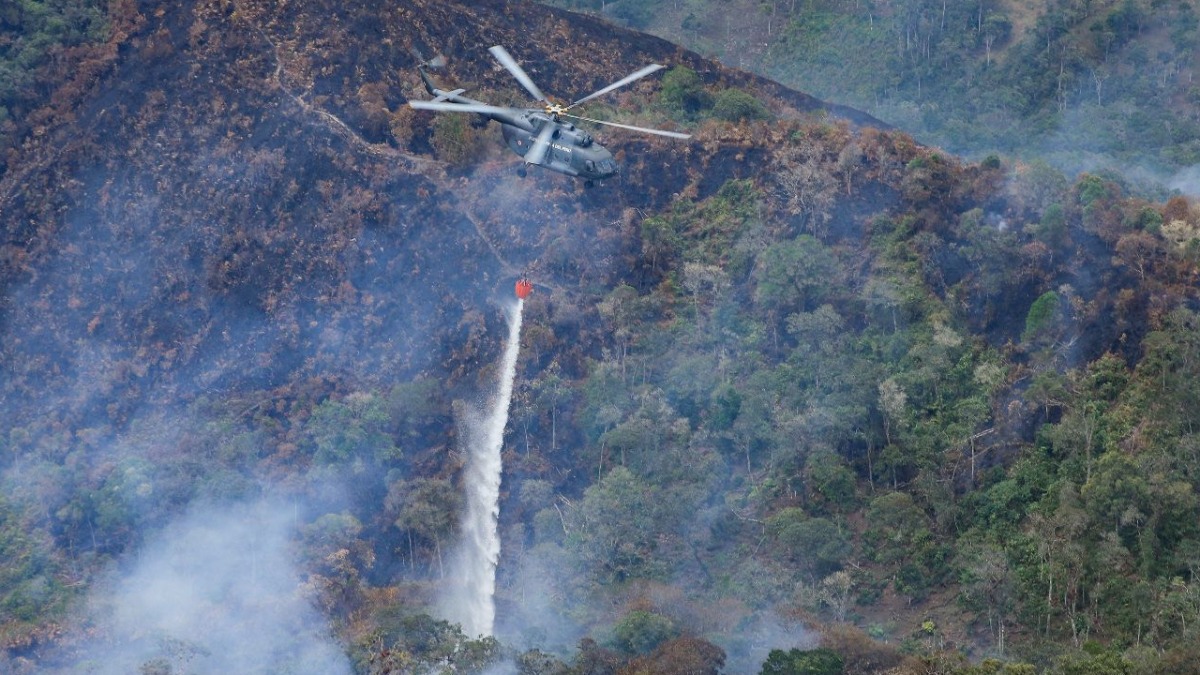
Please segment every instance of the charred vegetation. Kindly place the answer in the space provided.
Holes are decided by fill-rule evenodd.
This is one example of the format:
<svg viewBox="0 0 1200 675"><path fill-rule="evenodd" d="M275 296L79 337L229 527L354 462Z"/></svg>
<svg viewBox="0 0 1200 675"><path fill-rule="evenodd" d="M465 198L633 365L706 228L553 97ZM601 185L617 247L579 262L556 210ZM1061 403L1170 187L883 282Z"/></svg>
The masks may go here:
<svg viewBox="0 0 1200 675"><path fill-rule="evenodd" d="M686 651L698 672L757 671L763 659L737 636L772 617L829 625L825 644L862 669L918 666L845 623L934 656L945 650L1005 656L1005 640L1023 644L1030 659L1092 637L1117 646L1136 634L1164 652L1189 649L1173 613L1192 579L1196 519L1193 386L1200 216L1186 198L1151 204L1105 176L1068 179L1039 164L959 160L872 120L596 19L522 2L199 0L183 4L110 3L107 40L65 55L57 90L35 111L0 175L0 408L6 420L0 465L12 490L0 506L0 536L29 563L0 578L0 600L21 609L1 627L11 659L81 647L87 636L55 628L97 576L194 503L281 496L296 502L307 586L365 672L389 672L401 653L436 664L451 628L417 615L443 574L443 546L455 529L455 408L492 375L503 324L495 309L523 273L534 281L506 450L500 604L524 621L523 602L545 588L584 635L611 631L611 645L582 641L574 666L664 672ZM651 61L693 70L696 110L672 109L655 82L639 82L613 104L633 121L683 120L695 136L688 144L603 132L624 168L618 179L590 189L561 175L520 177L489 127L460 129L452 159L433 119L403 106L420 91L407 44L450 55L453 77L501 96L513 86L483 50L504 43L552 96L589 91ZM1145 632L1105 573L1106 560L1119 560L1117 580L1152 588ZM707 101L733 88L756 100L768 119L722 119Z"/></svg>

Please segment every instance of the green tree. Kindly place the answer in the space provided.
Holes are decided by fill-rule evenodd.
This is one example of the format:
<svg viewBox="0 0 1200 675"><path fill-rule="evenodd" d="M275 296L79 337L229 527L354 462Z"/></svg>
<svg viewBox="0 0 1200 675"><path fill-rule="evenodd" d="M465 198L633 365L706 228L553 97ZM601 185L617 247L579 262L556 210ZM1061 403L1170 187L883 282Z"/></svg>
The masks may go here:
<svg viewBox="0 0 1200 675"><path fill-rule="evenodd" d="M1062 675L1132 675L1133 671L1132 664L1118 653L1093 642L1085 644L1082 652L1071 653L1058 660L1056 671Z"/></svg>
<svg viewBox="0 0 1200 675"><path fill-rule="evenodd" d="M93 0L77 0L50 2L39 0L17 0L0 9L0 23L8 37L0 46L0 106L9 107L29 93L29 89L36 80L38 69L50 61L53 55L66 47L101 40L106 36L108 26L105 15L104 3Z"/></svg>
<svg viewBox="0 0 1200 675"><path fill-rule="evenodd" d="M825 298L826 294L835 282L839 270L838 261L830 249L810 235L801 235L793 240L772 244L759 255L754 272L756 283L755 300L767 309L783 312L815 310Z"/></svg>
<svg viewBox="0 0 1200 675"><path fill-rule="evenodd" d="M1164 319L1161 326L1146 336L1143 344L1146 354L1137 366L1135 396L1138 407L1147 411L1156 422L1157 430L1166 436L1197 432L1200 427L1200 390L1194 385L1200 375L1200 315L1187 308L1179 308L1169 313Z"/></svg>
<svg viewBox="0 0 1200 675"><path fill-rule="evenodd" d="M1046 636L1064 632L1077 641L1086 625L1084 621L1087 550L1085 534L1091 525L1087 511L1082 508L1077 488L1069 482L1059 483L1057 491L1048 495L1038 510L1029 517L1027 530L1037 549L1033 561L1036 577L1025 576L1026 611L1041 611L1045 616L1035 619Z"/></svg>
<svg viewBox="0 0 1200 675"><path fill-rule="evenodd" d="M67 595L64 588L56 577L57 570L50 555L50 548L17 508L5 498L0 495L0 614L15 622L36 622L50 618L63 609Z"/></svg>
<svg viewBox="0 0 1200 675"><path fill-rule="evenodd" d="M665 642L679 636L679 630L671 619L660 614L642 610L633 610L623 617L613 626L614 645L628 654L646 654L654 650Z"/></svg>
<svg viewBox="0 0 1200 675"><path fill-rule="evenodd" d="M869 526L864 536L865 552L872 558L894 572L894 584L899 592L915 597L923 597L931 586L941 582L949 573L949 550L938 541L930 527L929 517L917 505L907 492L891 492L877 497L871 502L866 513Z"/></svg>
<svg viewBox="0 0 1200 675"><path fill-rule="evenodd" d="M1012 23L1008 17L1002 13L996 12L988 12L980 32L980 38L986 50L986 65L990 67L992 60L992 48L1002 45L1009 39L1012 29Z"/></svg>
<svg viewBox="0 0 1200 675"><path fill-rule="evenodd" d="M821 578L839 569L852 552L853 548L848 533L832 521L821 517L811 518L800 509L789 506L767 520L767 530L773 537L785 559L792 561L810 572L816 578Z"/></svg>
<svg viewBox="0 0 1200 675"><path fill-rule="evenodd" d="M837 652L827 648L818 648L809 650L792 649L786 652L779 649L771 650L760 671L760 675L842 675L844 671L844 660Z"/></svg>
<svg viewBox="0 0 1200 675"><path fill-rule="evenodd" d="M385 675L398 672L435 672L465 675L484 672L505 656L500 644L493 636L474 639L467 638L458 626L397 604L386 607L375 615L377 629L358 643L357 658L360 670L374 675Z"/></svg>
<svg viewBox="0 0 1200 675"><path fill-rule="evenodd" d="M704 111L712 106L712 96L707 92L699 75L693 70L684 66L675 66L664 75L659 93L659 102L673 118L683 121L690 121L695 119Z"/></svg>
<svg viewBox="0 0 1200 675"><path fill-rule="evenodd" d="M979 615L985 616L996 652L1003 657L1006 651L1011 616L1015 609L1016 597L1016 578L1009 564L1007 553L1001 547L986 543L960 544L956 566L960 571L961 603Z"/></svg>
<svg viewBox="0 0 1200 675"><path fill-rule="evenodd" d="M631 578L661 578L670 561L659 548L671 540L668 534L677 531L681 514L692 505L682 500L669 498L625 467L618 466L607 473L602 479L585 490L584 496L568 514L567 547L577 555L584 569L595 580L601 583L619 582Z"/></svg>
<svg viewBox="0 0 1200 675"><path fill-rule="evenodd" d="M315 408L304 429L315 445L314 461L327 464L337 464L353 461L385 461L397 459L401 454L388 430L391 424L386 400L371 393L354 393L341 400L329 399Z"/></svg>
<svg viewBox="0 0 1200 675"><path fill-rule="evenodd" d="M410 567L416 567L416 553L413 536L432 545L439 574L444 575L444 564L441 543L456 531L462 498L459 492L447 480L418 478L413 480L399 480L390 484L384 506L386 512L392 519L395 527L406 534Z"/></svg>
<svg viewBox="0 0 1200 675"><path fill-rule="evenodd" d="M662 475L662 470L670 473L672 467L663 463L675 455L670 450L686 447L689 428L687 421L679 416L667 402L664 393L656 388L644 387L639 390L636 397L638 406L630 415L600 437L600 443L610 448L621 465L630 467L642 475Z"/></svg>
<svg viewBox="0 0 1200 675"><path fill-rule="evenodd" d="M1036 299L1028 311L1022 336L1022 340L1026 342L1043 341L1051 341L1056 337L1059 326L1061 301L1059 295L1053 291L1048 291Z"/></svg>
<svg viewBox="0 0 1200 675"><path fill-rule="evenodd" d="M722 90L715 96L712 111L713 116L719 119L735 122L770 119L771 113L763 103L752 95L740 89L731 88Z"/></svg>
<svg viewBox="0 0 1200 675"><path fill-rule="evenodd" d="M855 506L856 486L856 476L843 458L829 448L819 447L811 452L806 462L806 480L814 494L835 511L841 512L850 510Z"/></svg>

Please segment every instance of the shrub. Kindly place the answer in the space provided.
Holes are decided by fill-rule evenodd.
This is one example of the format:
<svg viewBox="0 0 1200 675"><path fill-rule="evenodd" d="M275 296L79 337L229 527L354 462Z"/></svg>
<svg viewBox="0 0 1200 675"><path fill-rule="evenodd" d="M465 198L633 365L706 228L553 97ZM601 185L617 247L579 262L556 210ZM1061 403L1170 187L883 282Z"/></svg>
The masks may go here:
<svg viewBox="0 0 1200 675"><path fill-rule="evenodd" d="M763 103L750 94L742 90L734 88L723 90L715 96L713 107L713 116L728 121L736 121L769 119L772 115Z"/></svg>
<svg viewBox="0 0 1200 675"><path fill-rule="evenodd" d="M673 621L667 617L651 612L640 610L628 612L614 627L614 638L615 646L630 654L647 654L663 643L678 636L679 632Z"/></svg>
<svg viewBox="0 0 1200 675"><path fill-rule="evenodd" d="M659 102L674 119L681 120L694 120L703 112L712 106L712 96L705 90L702 80L695 71L686 67L680 66L671 69L664 75L659 95Z"/></svg>

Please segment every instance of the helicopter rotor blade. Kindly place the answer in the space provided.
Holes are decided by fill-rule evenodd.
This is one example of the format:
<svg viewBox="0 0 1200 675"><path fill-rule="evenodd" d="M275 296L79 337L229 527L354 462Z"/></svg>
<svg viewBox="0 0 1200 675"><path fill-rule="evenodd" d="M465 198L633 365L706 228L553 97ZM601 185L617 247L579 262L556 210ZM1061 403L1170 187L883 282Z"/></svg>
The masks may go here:
<svg viewBox="0 0 1200 675"><path fill-rule="evenodd" d="M565 114L566 117L570 117L598 124L626 129L639 132L681 139L691 138L690 134L640 127L596 119L570 114Z"/></svg>
<svg viewBox="0 0 1200 675"><path fill-rule="evenodd" d="M568 110L585 102L627 85L652 73L665 68L665 66L658 64L651 64L631 74L626 77L603 88L587 96L576 101L567 107Z"/></svg>
<svg viewBox="0 0 1200 675"><path fill-rule="evenodd" d="M410 100L408 103L411 108L423 110L476 113L485 114L518 115L525 111L517 109L481 104L454 103L439 101Z"/></svg>
<svg viewBox="0 0 1200 675"><path fill-rule="evenodd" d="M488 51L500 62L537 101L547 101L545 96L521 67L503 46L498 45L490 47Z"/></svg>
<svg viewBox="0 0 1200 675"><path fill-rule="evenodd" d="M524 157L525 163L541 165L544 161L548 151L551 138L558 125L548 120L542 127L539 133L530 149Z"/></svg>

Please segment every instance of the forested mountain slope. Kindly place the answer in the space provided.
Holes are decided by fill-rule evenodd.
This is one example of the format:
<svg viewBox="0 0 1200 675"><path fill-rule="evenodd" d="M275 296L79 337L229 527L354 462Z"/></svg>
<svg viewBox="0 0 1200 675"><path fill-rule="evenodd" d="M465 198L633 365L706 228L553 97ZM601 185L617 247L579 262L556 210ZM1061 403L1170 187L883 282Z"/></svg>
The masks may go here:
<svg viewBox="0 0 1200 675"><path fill-rule="evenodd" d="M549 0L550 4L599 13L609 19L657 34L736 66L758 72L826 99L858 107L916 135L921 141L979 158L993 151L1044 159L1070 174L1107 168L1137 178L1143 186L1164 185L1194 194L1200 190L1193 170L1200 148L1200 121L1197 117L1197 45L1200 9L1194 0L988 0L949 2L942 0L772 0L766 3L755 0Z"/></svg>
<svg viewBox="0 0 1200 675"><path fill-rule="evenodd" d="M242 653L238 636L275 636L279 669L302 658L288 640L321 633L326 620L355 672L478 671L503 661L526 673L758 672L772 647L768 671L781 672L972 672L963 657L1009 659L1009 671L1095 672L1100 667L1169 671L1194 661L1198 619L1197 297L1200 215L1184 197L1158 204L1131 197L1119 181L1087 174L1072 182L1042 163L962 162L871 120L598 20L523 2L204 0L105 4L105 35L32 67L51 90L23 101L35 123L15 125L0 186L0 394L3 497L0 501L0 665L16 672L180 671ZM404 100L423 96L407 46L452 57L438 77L496 103L523 103L521 92L485 52L504 43L552 96L578 96L656 60L672 68L588 109L624 122L690 129L689 143L598 130L624 167L621 178L593 188L546 171L520 178L495 129L459 116L414 113ZM430 616L462 505L455 412L491 383L504 331L499 309L522 271L534 278L504 459L498 639L471 639ZM162 634L136 621L126 599L190 574L218 578L240 601L202 605L204 618ZM245 504L269 504L257 537L228 516ZM162 572L169 551L183 551L214 569ZM287 588L319 617L257 595L261 588ZM60 83L46 66L78 75Z"/></svg>

